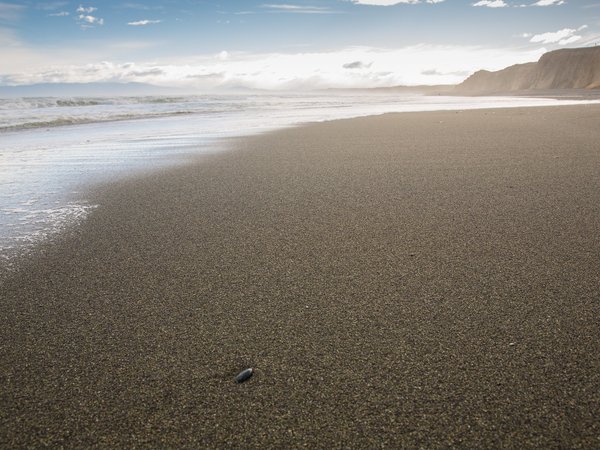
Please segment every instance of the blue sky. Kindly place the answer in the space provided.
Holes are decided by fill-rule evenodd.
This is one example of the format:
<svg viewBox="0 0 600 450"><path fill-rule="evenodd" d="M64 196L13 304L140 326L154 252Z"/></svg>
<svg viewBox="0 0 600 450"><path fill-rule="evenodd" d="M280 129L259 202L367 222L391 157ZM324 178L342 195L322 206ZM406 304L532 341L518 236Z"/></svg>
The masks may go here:
<svg viewBox="0 0 600 450"><path fill-rule="evenodd" d="M600 41L600 0L301 0L229 1L191 0L136 1L104 0L83 2L63 1L0 1L0 84L25 84L41 82L136 81L162 85L187 86L204 90L232 87L289 89L319 87L367 87L400 84L457 83L478 68L498 69L511 64L535 60L547 50L592 45Z"/></svg>

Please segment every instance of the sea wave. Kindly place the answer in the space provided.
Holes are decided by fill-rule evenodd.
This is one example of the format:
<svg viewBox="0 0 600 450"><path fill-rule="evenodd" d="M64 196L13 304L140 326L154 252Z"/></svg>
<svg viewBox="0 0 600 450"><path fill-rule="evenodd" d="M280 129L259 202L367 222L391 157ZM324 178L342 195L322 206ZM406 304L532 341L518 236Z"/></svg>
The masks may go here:
<svg viewBox="0 0 600 450"><path fill-rule="evenodd" d="M188 103L186 102L198 101L198 98L191 96L187 97L141 96L135 97L28 97L5 99L0 99L0 111L5 110L11 111L18 110L27 110L45 108L62 108L66 107L70 108L98 106L132 105L155 104Z"/></svg>
<svg viewBox="0 0 600 450"><path fill-rule="evenodd" d="M27 121L20 123L4 124L0 124L0 133L40 128L50 128L63 126L110 122L133 120L157 118L183 115L198 114L196 111L183 110L157 113L143 113L121 114L109 115L100 117L96 116L61 117L47 120L37 120Z"/></svg>
<svg viewBox="0 0 600 450"><path fill-rule="evenodd" d="M7 99L0 99L0 132L15 131L37 128L105 122L165 117L186 114L216 114L253 109L255 101L246 97L230 96L191 96L90 97L46 97Z"/></svg>

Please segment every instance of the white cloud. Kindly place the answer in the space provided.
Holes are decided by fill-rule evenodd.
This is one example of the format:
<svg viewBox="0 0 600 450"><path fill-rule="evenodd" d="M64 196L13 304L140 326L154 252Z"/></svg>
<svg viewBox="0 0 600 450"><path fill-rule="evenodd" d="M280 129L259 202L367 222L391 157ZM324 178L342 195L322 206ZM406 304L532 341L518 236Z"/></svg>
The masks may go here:
<svg viewBox="0 0 600 450"><path fill-rule="evenodd" d="M132 26L144 26L152 24L157 24L162 22L162 20L151 20L146 19L142 20L130 22L128 22L127 25Z"/></svg>
<svg viewBox="0 0 600 450"><path fill-rule="evenodd" d="M70 13L65 11L60 11L62 12L54 13L49 14L49 16L56 17L65 17L70 15Z"/></svg>
<svg viewBox="0 0 600 450"><path fill-rule="evenodd" d="M83 7L81 4L76 10L77 13L84 14L90 14L97 10L97 8L93 7Z"/></svg>
<svg viewBox="0 0 600 450"><path fill-rule="evenodd" d="M530 5L533 6L547 6L560 5L565 4L565 0L540 0Z"/></svg>
<svg viewBox="0 0 600 450"><path fill-rule="evenodd" d="M92 15L90 14L97 10L97 8L91 6L87 7L81 5L75 10L79 14L77 17L77 21L82 29L92 28L96 25L104 25L104 19Z"/></svg>
<svg viewBox="0 0 600 450"><path fill-rule="evenodd" d="M95 65L98 61L109 60L113 58L123 61L130 60L132 52L144 49L161 47L167 44L162 41L155 41L141 40L135 41L118 39L103 41L99 46L65 47L50 52L45 48L36 48L21 40L15 29L0 26L0 61L10 61L10 64L0 64L0 79L12 80L21 84L29 84L33 82L60 82L67 78L77 80L80 76L82 80L89 78L90 74L84 69L86 65Z"/></svg>
<svg viewBox="0 0 600 450"><path fill-rule="evenodd" d="M472 6L477 7L486 7L493 8L508 7L508 5L502 0L480 0L472 5Z"/></svg>
<svg viewBox="0 0 600 450"><path fill-rule="evenodd" d="M578 41L581 40L582 36L576 35L575 35L568 38L560 40L559 43L561 45L567 45Z"/></svg>
<svg viewBox="0 0 600 450"><path fill-rule="evenodd" d="M20 72L0 73L10 83L25 84L47 82L83 82L112 81L125 82L136 81L168 86L179 86L209 90L236 87L263 89L295 89L341 87L377 87L399 85L432 84L449 84L461 82L468 74L480 69L497 70L512 64L537 60L546 50L542 48L529 51L470 47L417 45L398 49L388 49L365 47L355 47L326 52L284 54L280 53L253 54L224 52L180 60L146 63L123 63L107 62L84 64L54 64L49 67L34 69L21 65ZM5 57L5 52L0 47L0 59Z"/></svg>
<svg viewBox="0 0 600 450"><path fill-rule="evenodd" d="M583 37L575 34L579 31L582 30L588 26L584 25L578 29L574 29L566 28L559 30L555 32L548 32L535 35L531 36L530 42L534 43L553 44L566 45L580 40Z"/></svg>
<svg viewBox="0 0 600 450"><path fill-rule="evenodd" d="M96 25L102 25L104 24L104 20L103 18L99 18L89 15L83 15L83 14L78 16L78 20L85 26L85 24Z"/></svg>

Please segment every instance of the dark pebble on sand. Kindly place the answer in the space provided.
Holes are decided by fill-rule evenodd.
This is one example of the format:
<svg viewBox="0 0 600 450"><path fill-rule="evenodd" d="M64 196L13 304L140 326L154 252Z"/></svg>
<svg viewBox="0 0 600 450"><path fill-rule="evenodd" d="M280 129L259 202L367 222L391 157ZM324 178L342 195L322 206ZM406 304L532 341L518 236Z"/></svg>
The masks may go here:
<svg viewBox="0 0 600 450"><path fill-rule="evenodd" d="M247 368L238 374L235 378L236 383L242 383L246 381L253 376L253 369L251 368Z"/></svg>

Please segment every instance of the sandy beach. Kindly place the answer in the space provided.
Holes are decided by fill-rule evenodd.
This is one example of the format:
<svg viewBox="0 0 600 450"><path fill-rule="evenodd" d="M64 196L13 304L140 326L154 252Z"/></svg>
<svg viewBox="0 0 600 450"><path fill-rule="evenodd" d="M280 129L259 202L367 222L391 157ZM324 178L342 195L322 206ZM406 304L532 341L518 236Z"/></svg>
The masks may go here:
<svg viewBox="0 0 600 450"><path fill-rule="evenodd" d="M98 206L82 226L38 248L16 273L0 281L0 447L131 448L400 448L598 448L600 437L600 104L579 106L392 114L314 124L234 141L227 152L205 156L188 165L114 183L91 194ZM236 385L234 375L248 367L256 369L252 379Z"/></svg>

